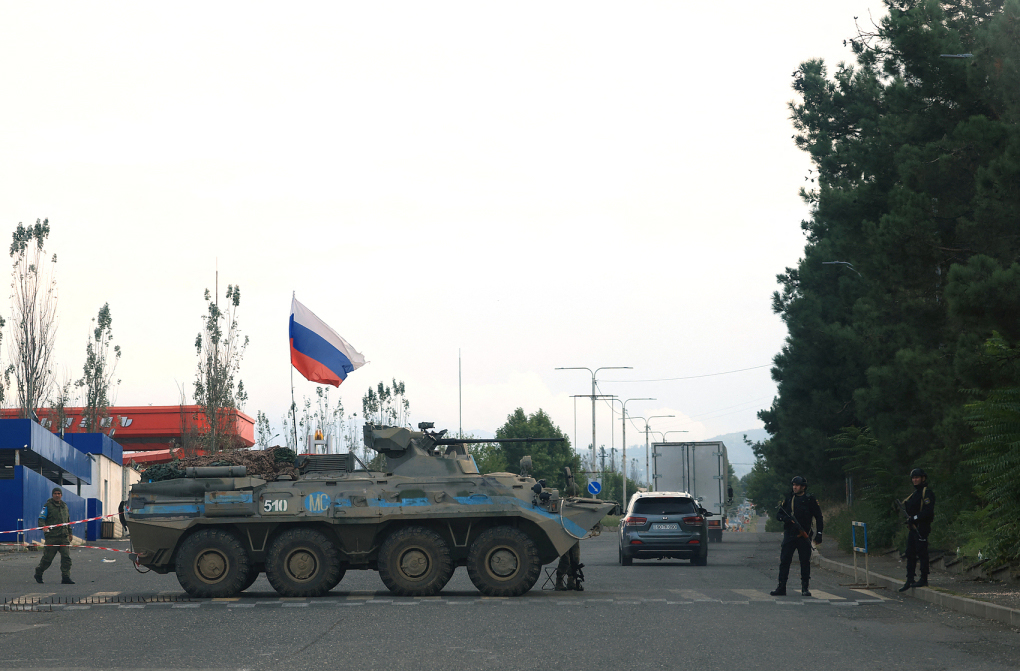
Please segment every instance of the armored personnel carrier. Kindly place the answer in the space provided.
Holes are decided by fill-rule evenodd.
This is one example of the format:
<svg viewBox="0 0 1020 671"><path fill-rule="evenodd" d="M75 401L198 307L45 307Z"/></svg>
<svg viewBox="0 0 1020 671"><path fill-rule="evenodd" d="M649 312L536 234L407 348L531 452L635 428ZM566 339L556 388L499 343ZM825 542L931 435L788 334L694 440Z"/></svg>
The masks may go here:
<svg viewBox="0 0 1020 671"><path fill-rule="evenodd" d="M376 570L389 591L401 596L431 596L441 591L458 566L465 566L476 589L488 596L521 596L535 585L542 565L551 562L592 531L616 503L594 499L567 497L530 476L530 457L522 459L520 474L500 473L481 475L465 444L470 441L443 438L446 431L434 432L432 423L421 423L418 430L368 424L364 428L365 445L386 457L386 472L371 471L353 453L299 456L296 476L271 482L247 475L244 467L188 468L184 478L133 485L125 517L139 564L160 573L175 572L183 588L194 597L227 597L247 589L263 571L278 594L290 597L320 596L335 588L348 570Z"/></svg>

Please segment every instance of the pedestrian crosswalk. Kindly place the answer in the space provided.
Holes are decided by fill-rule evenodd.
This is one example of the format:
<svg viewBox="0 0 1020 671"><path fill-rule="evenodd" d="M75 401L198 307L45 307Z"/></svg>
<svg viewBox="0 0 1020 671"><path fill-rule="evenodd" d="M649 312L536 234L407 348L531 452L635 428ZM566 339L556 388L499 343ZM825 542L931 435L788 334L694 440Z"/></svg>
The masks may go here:
<svg viewBox="0 0 1020 671"><path fill-rule="evenodd" d="M117 608L146 609L170 608L175 609L213 608L241 609L273 607L288 608L411 606L534 605L553 603L558 606L592 606L695 607L703 604L738 605L757 605L769 604L792 605L823 604L850 606L881 603L891 598L872 590L850 589L838 594L812 588L812 597L803 597L795 593L785 597L773 597L767 591L754 589L670 589L653 597L644 598L639 594L569 593L534 590L522 597L506 598L471 596L397 597L371 590L346 592L338 591L319 598L298 598L278 597L261 594L245 594L228 598L192 599L181 591L167 591L144 595L113 591L95 592L84 597L70 598L51 592L32 592L6 598L6 604L35 605L70 611Z"/></svg>

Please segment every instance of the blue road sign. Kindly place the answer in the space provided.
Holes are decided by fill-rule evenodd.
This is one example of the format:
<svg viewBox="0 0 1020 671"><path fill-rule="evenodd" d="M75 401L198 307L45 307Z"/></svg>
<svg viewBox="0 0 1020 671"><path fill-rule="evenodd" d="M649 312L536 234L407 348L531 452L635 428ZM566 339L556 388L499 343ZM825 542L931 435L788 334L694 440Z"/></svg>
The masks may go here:
<svg viewBox="0 0 1020 671"><path fill-rule="evenodd" d="M601 484L597 481L593 480L588 483L588 492L594 495L598 495L601 490Z"/></svg>

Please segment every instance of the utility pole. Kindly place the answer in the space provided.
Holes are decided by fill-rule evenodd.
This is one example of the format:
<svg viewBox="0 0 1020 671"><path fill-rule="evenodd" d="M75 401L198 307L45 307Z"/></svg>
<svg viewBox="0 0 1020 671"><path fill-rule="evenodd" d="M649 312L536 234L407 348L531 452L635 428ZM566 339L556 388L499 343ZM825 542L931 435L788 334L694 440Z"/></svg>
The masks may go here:
<svg viewBox="0 0 1020 671"><path fill-rule="evenodd" d="M628 505L627 492L627 482L626 431L626 423L627 419L626 412L626 404L631 401L641 400L648 401L658 400L654 398L631 398L622 401L622 459L623 467L622 478L623 482L622 487L622 505L625 511Z"/></svg>
<svg viewBox="0 0 1020 671"><path fill-rule="evenodd" d="M586 370L590 372L592 377L592 389L590 397L592 401L592 441L591 445L592 451L592 462L594 468L595 460L596 432L596 416L595 411L597 394L596 393L596 376L598 371L605 369L632 369L632 367L611 366L609 367L601 367L594 370L586 367L558 367L554 370Z"/></svg>
<svg viewBox="0 0 1020 671"><path fill-rule="evenodd" d="M650 451L649 436L650 428L649 424L651 419L660 418L675 417L675 415L670 414L668 415L658 415L647 418L639 417L633 419L641 419L645 424L646 448L646 476L649 486L649 491L655 491L658 489L655 487L654 478L650 469Z"/></svg>
<svg viewBox="0 0 1020 671"><path fill-rule="evenodd" d="M595 444L593 441L589 447L591 452L590 467L593 474L597 475L598 461L596 451ZM602 398L614 399L615 395L606 395L594 394L592 395L575 395L571 398L592 398L593 407L597 398ZM593 440L595 435L594 426L593 422Z"/></svg>

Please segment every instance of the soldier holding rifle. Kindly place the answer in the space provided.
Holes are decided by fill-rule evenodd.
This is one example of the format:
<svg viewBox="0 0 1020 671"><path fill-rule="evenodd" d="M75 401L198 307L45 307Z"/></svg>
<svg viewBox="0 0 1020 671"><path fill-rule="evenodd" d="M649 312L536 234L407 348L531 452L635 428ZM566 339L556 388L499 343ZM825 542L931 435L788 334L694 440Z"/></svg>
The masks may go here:
<svg viewBox="0 0 1020 671"><path fill-rule="evenodd" d="M908 498L903 500L900 506L906 516L906 522L909 527L906 550L907 564L907 575L905 584L899 591L904 592L911 588L928 586L929 563L928 538L934 516L935 494L927 485L927 475L923 469L915 468L909 473L915 491ZM915 569L920 559L920 580L915 582Z"/></svg>
<svg viewBox="0 0 1020 671"><path fill-rule="evenodd" d="M824 524L821 509L815 497L806 493L807 482L802 476L797 476L792 479L792 492L781 502L775 517L784 524L784 537L781 547L779 576L777 589L769 593L773 596L785 596L787 582L794 552L799 554L801 572L802 596L812 596L809 590L810 572L811 542L810 526L813 518L816 523L815 545L821 544Z"/></svg>

